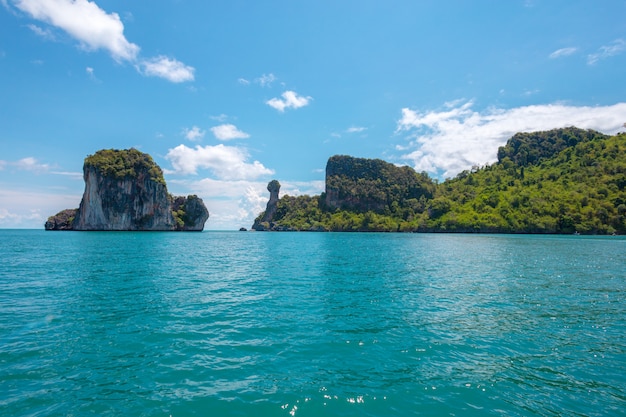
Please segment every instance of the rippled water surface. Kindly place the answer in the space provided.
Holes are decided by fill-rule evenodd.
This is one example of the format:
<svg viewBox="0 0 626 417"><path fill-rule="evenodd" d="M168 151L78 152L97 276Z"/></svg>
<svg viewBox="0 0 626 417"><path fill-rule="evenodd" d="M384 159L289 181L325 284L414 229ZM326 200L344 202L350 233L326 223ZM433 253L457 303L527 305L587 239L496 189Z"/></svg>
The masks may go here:
<svg viewBox="0 0 626 417"><path fill-rule="evenodd" d="M12 416L446 416L626 416L626 239L619 237L226 232L183 233L57 232L0 230L0 412Z"/></svg>

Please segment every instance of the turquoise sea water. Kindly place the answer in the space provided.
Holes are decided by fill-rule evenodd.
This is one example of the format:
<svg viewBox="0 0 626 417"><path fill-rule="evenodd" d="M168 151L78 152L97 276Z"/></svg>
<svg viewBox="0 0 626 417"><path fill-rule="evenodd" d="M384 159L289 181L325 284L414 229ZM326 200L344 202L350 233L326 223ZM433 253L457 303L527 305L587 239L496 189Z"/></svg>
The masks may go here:
<svg viewBox="0 0 626 417"><path fill-rule="evenodd" d="M626 239L619 237L227 232L182 233L54 232L0 229L0 414L16 416L615 416L626 415Z"/></svg>

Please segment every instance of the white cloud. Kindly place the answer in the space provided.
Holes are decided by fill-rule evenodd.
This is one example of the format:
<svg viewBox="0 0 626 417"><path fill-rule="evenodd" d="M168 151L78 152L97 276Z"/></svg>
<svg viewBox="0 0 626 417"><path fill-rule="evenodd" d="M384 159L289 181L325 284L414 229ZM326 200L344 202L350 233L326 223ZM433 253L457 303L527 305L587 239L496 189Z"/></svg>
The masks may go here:
<svg viewBox="0 0 626 417"><path fill-rule="evenodd" d="M43 229L45 221L48 217L55 214L64 209L78 207L82 194L64 194L41 192L26 192L22 190L17 191L4 189L0 189L0 227L15 228L39 228Z"/></svg>
<svg viewBox="0 0 626 417"><path fill-rule="evenodd" d="M291 108L296 109L302 107L307 106L312 98L309 96L305 97L303 96L299 96L296 92L288 90L281 95L283 99L276 98L272 98L265 103L272 107L281 112L284 112L286 108Z"/></svg>
<svg viewBox="0 0 626 417"><path fill-rule="evenodd" d="M218 126L213 127L210 129L216 138L220 140L245 139L250 137L250 135L238 129L235 125L231 124L223 124Z"/></svg>
<svg viewBox="0 0 626 417"><path fill-rule="evenodd" d="M48 29L44 29L38 26L33 24L28 24L27 27L32 30L35 34L47 40L54 40L55 38L54 34Z"/></svg>
<svg viewBox="0 0 626 417"><path fill-rule="evenodd" d="M83 173L81 172L58 171L57 171L51 171L51 174L65 176L70 178L74 180L83 180Z"/></svg>
<svg viewBox="0 0 626 417"><path fill-rule="evenodd" d="M27 157L22 159L12 164L20 170L28 171L37 173L44 172L48 171L50 167L48 164L43 164L38 162L35 158L31 157Z"/></svg>
<svg viewBox="0 0 626 417"><path fill-rule="evenodd" d="M364 131L368 129L366 127L352 126L346 130L346 133L359 133Z"/></svg>
<svg viewBox="0 0 626 417"><path fill-rule="evenodd" d="M549 58L554 59L563 57L571 55L577 52L579 48L573 47L565 47L567 48L562 48L557 50L553 52L549 55Z"/></svg>
<svg viewBox="0 0 626 417"><path fill-rule="evenodd" d="M249 85L250 83L250 81L244 78L239 78L238 81L240 84L245 85Z"/></svg>
<svg viewBox="0 0 626 417"><path fill-rule="evenodd" d="M93 81L97 83L101 83L101 80L96 77L94 68L90 67L86 67L86 72L89 78Z"/></svg>
<svg viewBox="0 0 626 417"><path fill-rule="evenodd" d="M249 157L248 152L241 148L226 146L222 144L202 147L198 145L194 149L181 144L181 145L169 150L166 156L174 169L174 173L185 174L196 174L198 169L209 169L217 178L225 180L249 180L274 173L274 171L263 166L258 160L251 163L246 162Z"/></svg>
<svg viewBox="0 0 626 417"><path fill-rule="evenodd" d="M541 90L537 89L530 90L526 89L522 94L522 96L527 97L529 97L533 95L537 94L541 92Z"/></svg>
<svg viewBox="0 0 626 417"><path fill-rule="evenodd" d="M202 130L197 126L193 126L191 129L187 128L183 129L183 134L185 138L191 141L198 141L202 139L205 135L206 132Z"/></svg>
<svg viewBox="0 0 626 417"><path fill-rule="evenodd" d="M216 121L221 122L225 122L228 118L229 117L225 114L219 114L221 115L214 116L210 116L209 118Z"/></svg>
<svg viewBox="0 0 626 417"><path fill-rule="evenodd" d="M138 58L140 47L128 41L124 34L124 25L117 13L108 13L99 7L95 2L87 0L12 0L12 4L35 19L61 29L77 40L82 48L88 50L97 50L102 49L108 51L114 59L119 62L127 61L133 63L138 71L144 75L160 77L176 83L194 80L194 68L174 59L161 55L153 58L143 59ZM33 24L27 26L37 34L47 39L51 39L55 36L49 29L45 29ZM6 0L2 0L6 6Z"/></svg>
<svg viewBox="0 0 626 417"><path fill-rule="evenodd" d="M0 226L4 226L12 228L18 228L23 225L38 221L41 223L40 227L43 227L43 217L40 211L41 210L33 209L26 211L11 212L5 208L0 207Z"/></svg>
<svg viewBox="0 0 626 417"><path fill-rule="evenodd" d="M587 60L588 65L594 65L599 61L620 54L626 50L626 41L623 39L615 39L611 44L600 47L598 52L588 55Z"/></svg>
<svg viewBox="0 0 626 417"><path fill-rule="evenodd" d="M148 76L155 76L163 78L175 83L190 81L194 81L194 75L195 69L180 62L175 59L171 59L161 55L156 57L144 60L139 63L138 70Z"/></svg>
<svg viewBox="0 0 626 417"><path fill-rule="evenodd" d="M14 5L21 10L36 19L50 24L63 30L79 41L84 48L89 50L106 49L116 61L133 61L136 57L140 48L126 39L123 33L124 27L117 13L107 13L92 2L85 0L13 0Z"/></svg>
<svg viewBox="0 0 626 417"><path fill-rule="evenodd" d="M275 78L274 74L270 73L271 74L264 74L260 77L255 79L255 82L259 84L262 87L270 87L273 82L276 81L276 76Z"/></svg>
<svg viewBox="0 0 626 417"><path fill-rule="evenodd" d="M408 144L396 146L399 151L410 151L401 156L402 159L410 161L416 170L439 174L447 178L473 166L497 161L497 149L516 133L547 130L561 127L574 126L585 129L592 129L607 133L615 133L620 130L626 113L626 103L620 103L610 106L587 107L583 106L578 107L559 104L534 105L508 109L489 108L481 112L473 110L473 101L448 103L445 110L420 112L406 108L402 109L402 116L398 123L397 133L407 132L412 141Z"/></svg>

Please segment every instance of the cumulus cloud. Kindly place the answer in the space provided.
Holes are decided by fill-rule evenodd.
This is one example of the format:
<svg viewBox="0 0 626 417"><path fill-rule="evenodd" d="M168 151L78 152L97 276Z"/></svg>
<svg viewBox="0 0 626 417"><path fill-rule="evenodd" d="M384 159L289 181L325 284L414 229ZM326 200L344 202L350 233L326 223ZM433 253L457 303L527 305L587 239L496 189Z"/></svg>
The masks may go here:
<svg viewBox="0 0 626 417"><path fill-rule="evenodd" d="M18 9L35 19L60 29L64 31L77 41L84 50L106 50L118 62L128 62L133 63L139 72L148 76L157 76L176 83L194 80L194 68L186 65L174 59L162 56L145 59L139 59L140 46L128 41L124 34L124 25L117 13L108 13L99 7L95 2L87 0L12 0L11 3ZM50 40L55 35L49 30L30 23L29 28L40 36Z"/></svg>
<svg viewBox="0 0 626 417"><path fill-rule="evenodd" d="M126 39L123 33L124 27L117 13L107 13L92 2L84 0L14 0L14 5L23 12L27 13L35 19L48 23L63 30L79 41L84 48L89 50L106 49L116 61L133 61L136 57L140 48Z"/></svg>
<svg viewBox="0 0 626 417"><path fill-rule="evenodd" d="M452 176L475 165L491 163L497 160L497 149L517 132L541 131L561 127L574 126L585 129L592 129L607 133L615 133L620 130L626 113L626 103L620 103L610 106L586 107L569 106L564 104L551 104L527 106L509 109L492 108L481 111L473 110L473 101L457 101L447 104L443 110L420 112L406 108L402 108L402 116L397 124L397 133L407 133L410 140L410 144L397 146L397 150L404 152L400 157L408 161L419 171L425 171L446 177Z"/></svg>
<svg viewBox="0 0 626 417"><path fill-rule="evenodd" d="M238 79L238 83L239 83L243 85L249 85L250 83L250 81L244 78L240 78Z"/></svg>
<svg viewBox="0 0 626 417"><path fill-rule="evenodd" d="M191 141L196 141L200 140L204 137L206 132L202 130L197 126L193 126L191 129L187 128L183 129L183 134L185 138Z"/></svg>
<svg viewBox="0 0 626 417"><path fill-rule="evenodd" d="M231 124L223 124L218 126L213 127L210 129L216 138L220 140L244 139L250 137L250 135L238 129L235 125Z"/></svg>
<svg viewBox="0 0 626 417"><path fill-rule="evenodd" d="M346 133L359 133L364 131L368 129L366 127L352 126L346 130Z"/></svg>
<svg viewBox="0 0 626 417"><path fill-rule="evenodd" d="M272 98L266 102L269 106L283 113L287 108L291 108L295 109L307 106L312 98L309 96L305 97L303 96L299 96L295 91L288 90L281 95L282 99L278 98Z"/></svg>
<svg viewBox="0 0 626 417"><path fill-rule="evenodd" d="M194 75L195 69L175 59L171 59L163 55L144 60L140 62L138 67L139 71L148 76L154 76L163 78L175 83L190 81L194 81Z"/></svg>
<svg viewBox="0 0 626 417"><path fill-rule="evenodd" d="M562 48L557 50L553 52L549 55L549 58L554 59L563 57L571 55L577 52L578 48L574 47L565 47L567 48Z"/></svg>
<svg viewBox="0 0 626 417"><path fill-rule="evenodd" d="M587 60L588 65L594 65L599 61L620 54L626 50L626 41L623 39L616 39L610 45L601 46L597 52L593 54L588 55Z"/></svg>
<svg viewBox="0 0 626 417"><path fill-rule="evenodd" d="M247 162L249 157L248 153L242 148L226 146L222 144L214 146L197 146L192 149L182 144L169 150L166 156L174 169L173 173L186 174L197 174L198 169L209 169L217 178L225 180L249 180L258 178L262 176L274 174L274 171L265 167L258 160L251 163Z"/></svg>

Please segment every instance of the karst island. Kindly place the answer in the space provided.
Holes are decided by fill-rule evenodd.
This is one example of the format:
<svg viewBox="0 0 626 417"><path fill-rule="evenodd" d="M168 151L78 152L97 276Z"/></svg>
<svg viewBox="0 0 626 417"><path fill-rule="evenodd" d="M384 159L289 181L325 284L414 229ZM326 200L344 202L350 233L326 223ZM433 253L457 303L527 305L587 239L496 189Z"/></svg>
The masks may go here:
<svg viewBox="0 0 626 417"><path fill-rule="evenodd" d="M537 132L517 133L497 152L498 162L480 167L476 166L440 183L424 172L419 173L407 166L399 166L377 159L357 158L345 155L336 155L329 158L326 167L325 191L317 196L279 196L280 184L274 180L267 185L270 196L266 210L257 217L251 229L259 231L329 231L374 232L521 233L546 234L626 234L626 133L606 135L596 131L570 127Z"/></svg>
<svg viewBox="0 0 626 417"><path fill-rule="evenodd" d="M169 194L162 170L149 155L132 148L127 150L117 150L113 149L101 150L85 158L83 168L85 189L79 208L64 210L49 218L45 224L45 230L104 231L202 231L206 222L209 217L209 213L201 198L194 195L182 197Z"/></svg>

